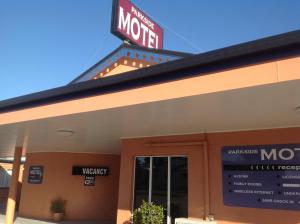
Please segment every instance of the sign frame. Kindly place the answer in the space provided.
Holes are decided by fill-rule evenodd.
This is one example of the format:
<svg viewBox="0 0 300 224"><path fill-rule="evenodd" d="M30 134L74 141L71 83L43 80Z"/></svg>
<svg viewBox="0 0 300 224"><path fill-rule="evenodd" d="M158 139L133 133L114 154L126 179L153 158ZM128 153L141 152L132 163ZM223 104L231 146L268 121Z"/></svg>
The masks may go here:
<svg viewBox="0 0 300 224"><path fill-rule="evenodd" d="M148 48L150 47L140 45L137 41L132 40L133 38L130 39L119 31L118 28L118 20L119 18L118 11L120 3L120 0L113 0L112 6L111 25L111 33L118 37L119 38L124 41L127 40L131 43L142 47ZM153 49L163 49L164 45L164 31L162 27L143 11L138 7L128 0L127 0L129 3L142 13L147 16L147 18L157 26L161 33L161 46L159 46L159 43L157 48L153 47Z"/></svg>
<svg viewBox="0 0 300 224"><path fill-rule="evenodd" d="M29 165L28 178L28 184L42 184L43 180L44 172L44 166L40 165L31 165L30 167ZM30 172L34 172L35 171L39 171L40 174L35 173L35 174Z"/></svg>
<svg viewBox="0 0 300 224"><path fill-rule="evenodd" d="M223 189L223 202L224 206L242 207L266 209L296 210L300 211L300 143L288 143L286 144L243 145L229 146L222 146L221 151L222 183Z"/></svg>

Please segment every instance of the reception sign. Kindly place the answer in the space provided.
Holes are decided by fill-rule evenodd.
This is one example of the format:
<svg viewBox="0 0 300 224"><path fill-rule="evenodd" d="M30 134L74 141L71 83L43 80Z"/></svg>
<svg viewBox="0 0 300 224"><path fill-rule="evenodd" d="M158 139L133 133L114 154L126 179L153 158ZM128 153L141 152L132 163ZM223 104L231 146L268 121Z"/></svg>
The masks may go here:
<svg viewBox="0 0 300 224"><path fill-rule="evenodd" d="M162 49L163 47L163 29L148 16L142 11L128 0L114 0L113 2L112 17L111 32L123 40L128 40L133 43L143 47Z"/></svg>
<svg viewBox="0 0 300 224"><path fill-rule="evenodd" d="M267 145L245 146L226 146L222 148L223 183L223 194L224 204L228 206L235 206L259 208L279 209L300 210L300 144L286 144L282 145Z"/></svg>

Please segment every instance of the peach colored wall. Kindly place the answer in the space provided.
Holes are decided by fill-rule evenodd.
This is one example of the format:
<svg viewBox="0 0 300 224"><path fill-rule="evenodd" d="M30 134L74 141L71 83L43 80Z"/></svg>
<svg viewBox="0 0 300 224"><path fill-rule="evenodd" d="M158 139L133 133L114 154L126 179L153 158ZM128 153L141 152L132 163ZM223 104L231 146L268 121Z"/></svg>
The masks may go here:
<svg viewBox="0 0 300 224"><path fill-rule="evenodd" d="M130 219L131 213L133 186L134 155L189 155L188 159L189 163L189 193L188 197L189 201L189 216L195 218L203 217L203 188L204 184L202 163L203 159L201 152L203 148L197 148L184 146L168 147L161 148L157 147L149 147L148 143L155 142L190 142L201 141L206 139L208 144L209 173L210 199L210 213L214 215L219 224L251 224L281 224L285 223L290 224L300 224L300 215L299 211L278 210L247 208L224 206L223 202L222 183L221 148L227 145L245 145L268 144L300 143L300 128L292 128L288 129L280 129L253 131L223 133L219 133L192 135L152 138L132 139L124 140L123 145L121 159L121 166L119 192L118 214L117 223L122 224ZM191 192L191 186L197 186L197 190Z"/></svg>
<svg viewBox="0 0 300 224"><path fill-rule="evenodd" d="M100 220L115 221L117 207L120 155L113 155L74 153L28 153L25 166L19 213L21 216L38 218L43 219L50 219L51 217L49 210L50 202L53 198L60 196L67 200L66 213L66 218L71 220L74 219L82 220L86 219L91 220ZM84 176L72 176L72 170L73 165L92 166L109 166L109 175L105 177L97 176L95 182L95 186L84 186ZM30 165L44 165L44 175L42 184L28 184L28 173Z"/></svg>
<svg viewBox="0 0 300 224"><path fill-rule="evenodd" d="M245 208L223 206L222 187L221 149L221 147L225 145L245 145L268 144L300 143L300 128L293 128L289 129L278 129L268 130L252 131L242 132L224 133L208 134L210 175L211 176L210 183L212 195L210 195L211 207L211 213L215 215L220 224L238 223L240 224L244 223L267 224L300 224L300 211L278 210L265 209Z"/></svg>

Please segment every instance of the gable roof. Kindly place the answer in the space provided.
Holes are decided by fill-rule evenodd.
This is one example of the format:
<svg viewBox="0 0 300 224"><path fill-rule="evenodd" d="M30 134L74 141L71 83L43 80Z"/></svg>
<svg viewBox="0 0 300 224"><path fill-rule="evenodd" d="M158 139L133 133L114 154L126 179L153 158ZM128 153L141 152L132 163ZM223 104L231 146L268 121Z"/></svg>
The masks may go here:
<svg viewBox="0 0 300 224"><path fill-rule="evenodd" d="M200 54L177 60L164 63L114 76L110 76L102 79L88 81L65 86L27 95L5 100L0 102L0 113L56 102L79 98L127 89L171 80L180 79L191 76L200 75L222 70L260 62L300 55L300 30L296 30L291 32L261 39Z"/></svg>
<svg viewBox="0 0 300 224"><path fill-rule="evenodd" d="M106 68L111 66L114 63L121 57L126 57L140 59L144 56L148 59L151 64L158 64L164 62L180 59L186 57L193 55L193 54L181 52L167 50L159 49L154 49L146 48L134 45L123 43L116 49L87 70L70 82L69 85L80 82L90 80L100 72ZM159 58L163 58L160 61ZM138 56L135 57L136 53ZM151 61L150 59L151 56Z"/></svg>

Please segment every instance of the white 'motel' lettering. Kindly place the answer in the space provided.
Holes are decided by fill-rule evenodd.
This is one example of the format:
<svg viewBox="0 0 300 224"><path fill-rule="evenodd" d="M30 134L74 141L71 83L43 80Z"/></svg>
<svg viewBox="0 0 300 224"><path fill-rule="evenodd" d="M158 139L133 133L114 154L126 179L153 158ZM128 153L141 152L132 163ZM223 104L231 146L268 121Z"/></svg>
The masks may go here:
<svg viewBox="0 0 300 224"><path fill-rule="evenodd" d="M294 149L287 148L284 148L280 149L273 149L268 152L264 149L261 150L261 160L279 160L277 159L284 160L290 160L294 158L295 156L295 152L300 151L300 148L292 148Z"/></svg>
<svg viewBox="0 0 300 224"><path fill-rule="evenodd" d="M119 10L119 14L118 29L126 32L126 34L130 36L136 41L137 41L141 40L143 45L144 46L150 48L158 48L159 38L157 34L150 29L143 23L138 20L134 15L131 17L132 13L131 15L128 11L125 17L124 12L124 10L120 5Z"/></svg>
<svg viewBox="0 0 300 224"><path fill-rule="evenodd" d="M137 18L132 18L131 23L131 30L130 28L132 36L135 40L138 40L140 36L140 32L141 34L140 29L139 22ZM134 30L134 26L136 27L136 31L137 31L135 34Z"/></svg>
<svg viewBox="0 0 300 224"><path fill-rule="evenodd" d="M125 19L124 16L124 11L122 7L120 7L120 11L119 20L118 28L122 30L125 30L127 26L127 30L126 32L129 36L130 20L131 16L128 12Z"/></svg>
<svg viewBox="0 0 300 224"><path fill-rule="evenodd" d="M272 149L268 154L267 151L264 149L262 149L261 152L261 160L265 160L265 156L269 161L273 156L273 160L277 160L277 158L276 149Z"/></svg>
<svg viewBox="0 0 300 224"><path fill-rule="evenodd" d="M146 27L142 22L141 24L141 28L143 31L143 45L145 46L146 45L145 41L146 37L145 39L146 34L146 32L147 34L149 30L148 27Z"/></svg>

